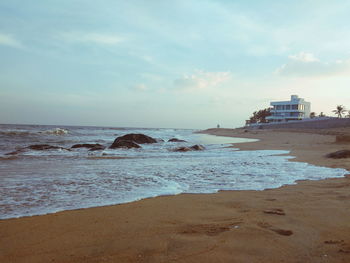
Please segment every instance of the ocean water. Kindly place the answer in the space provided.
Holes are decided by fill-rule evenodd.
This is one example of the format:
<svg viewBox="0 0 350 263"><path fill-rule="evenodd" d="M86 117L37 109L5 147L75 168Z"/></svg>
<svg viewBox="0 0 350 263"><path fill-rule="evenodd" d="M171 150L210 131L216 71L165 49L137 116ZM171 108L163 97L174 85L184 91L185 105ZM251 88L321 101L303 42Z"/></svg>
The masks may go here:
<svg viewBox="0 0 350 263"><path fill-rule="evenodd" d="M285 184L293 184L297 180L309 179L313 180L343 176L348 172L343 169L334 169L287 161L292 156L282 156L278 154L288 154L288 151L237 151L240 143L250 139L220 137L194 133L196 130L168 129L145 129L123 128L55 126L28 125L0 125L0 219L43 214L66 210L124 203L150 197L186 193L212 193L222 190L259 190L278 187ZM98 143L109 147L117 136L121 136L128 133L142 133L158 139L158 144L142 144L142 149L108 149L92 152L82 148L68 150L60 149L42 151L26 150L10 155L6 154L33 144L47 144L69 149L72 145L80 143ZM181 146L191 146L195 144L202 144L206 149L202 151L175 152L174 149ZM166 141L174 137L188 142L175 143ZM227 148L233 144L235 148Z"/></svg>

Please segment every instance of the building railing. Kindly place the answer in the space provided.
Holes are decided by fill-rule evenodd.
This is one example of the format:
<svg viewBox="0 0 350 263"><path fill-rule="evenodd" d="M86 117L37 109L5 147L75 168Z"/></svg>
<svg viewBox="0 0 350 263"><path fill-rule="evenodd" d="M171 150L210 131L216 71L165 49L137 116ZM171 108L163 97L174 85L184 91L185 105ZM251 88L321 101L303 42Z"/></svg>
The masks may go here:
<svg viewBox="0 0 350 263"><path fill-rule="evenodd" d="M276 113L279 112L305 112L305 110L295 109L271 109L271 113L276 112Z"/></svg>
<svg viewBox="0 0 350 263"><path fill-rule="evenodd" d="M336 119L340 119L336 117L316 117L314 118L304 118L297 120L290 120L286 121L286 120L280 122L276 122L258 123L252 123L245 125L251 127L259 126L263 126L276 125L284 123L296 123L307 122L311 122L323 120Z"/></svg>

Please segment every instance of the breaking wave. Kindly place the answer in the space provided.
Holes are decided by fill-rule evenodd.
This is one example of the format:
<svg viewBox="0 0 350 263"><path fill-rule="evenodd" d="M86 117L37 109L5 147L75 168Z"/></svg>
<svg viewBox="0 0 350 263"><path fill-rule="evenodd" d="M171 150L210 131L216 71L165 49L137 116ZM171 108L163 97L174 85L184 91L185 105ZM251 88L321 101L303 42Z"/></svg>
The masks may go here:
<svg viewBox="0 0 350 263"><path fill-rule="evenodd" d="M33 136L40 134L53 135L65 135L69 134L69 131L66 129L60 128L56 128L54 129L43 131L33 132L18 130L6 130L0 131L0 136L18 137Z"/></svg>
<svg viewBox="0 0 350 263"><path fill-rule="evenodd" d="M69 131L65 129L61 128L55 128L55 129L44 131L38 133L41 133L55 135L65 135L69 133Z"/></svg>

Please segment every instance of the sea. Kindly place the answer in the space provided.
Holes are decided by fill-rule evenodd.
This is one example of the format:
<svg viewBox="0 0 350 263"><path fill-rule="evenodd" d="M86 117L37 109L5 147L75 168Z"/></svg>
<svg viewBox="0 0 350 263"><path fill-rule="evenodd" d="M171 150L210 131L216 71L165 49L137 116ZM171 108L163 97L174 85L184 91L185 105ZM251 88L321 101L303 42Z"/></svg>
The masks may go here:
<svg viewBox="0 0 350 263"><path fill-rule="evenodd" d="M268 150L250 151L239 151L240 143L254 140L241 138L221 137L196 133L198 130L182 129L166 129L97 127L28 125L9 125L1 124L0 129L0 219L4 219L46 214L60 211L125 203L152 197L185 193L213 193L223 190L261 190L279 187L286 184L295 184L295 180L317 180L327 178L342 177L349 172L343 169L326 168L299 162L288 162L292 158L287 151ZM140 149L108 149L116 138L129 133L141 133L155 138L159 142L152 144L142 144ZM91 151L85 148L70 149L74 144L98 143L107 147L103 150ZM188 147L197 144L203 145L205 149L201 151L176 152L177 147ZM62 148L37 151L25 147L39 144L46 144ZM185 142L168 142L171 137L187 141Z"/></svg>

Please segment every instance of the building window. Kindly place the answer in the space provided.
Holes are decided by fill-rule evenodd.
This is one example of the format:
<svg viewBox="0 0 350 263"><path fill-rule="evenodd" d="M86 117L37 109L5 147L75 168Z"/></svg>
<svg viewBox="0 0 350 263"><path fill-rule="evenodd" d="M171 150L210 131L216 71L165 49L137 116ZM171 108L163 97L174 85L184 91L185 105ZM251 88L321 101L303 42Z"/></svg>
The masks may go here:
<svg viewBox="0 0 350 263"><path fill-rule="evenodd" d="M296 105L290 105L292 106L292 110L298 110L298 104L294 104Z"/></svg>
<svg viewBox="0 0 350 263"><path fill-rule="evenodd" d="M286 105L286 110L290 110L290 106L292 105Z"/></svg>

